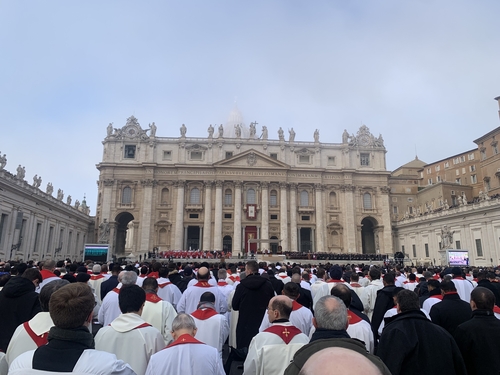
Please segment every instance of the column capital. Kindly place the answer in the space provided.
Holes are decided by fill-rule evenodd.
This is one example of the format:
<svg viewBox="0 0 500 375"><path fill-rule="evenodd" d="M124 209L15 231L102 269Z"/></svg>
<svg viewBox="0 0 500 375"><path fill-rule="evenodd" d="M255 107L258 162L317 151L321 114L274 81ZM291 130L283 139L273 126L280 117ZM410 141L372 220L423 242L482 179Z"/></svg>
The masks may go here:
<svg viewBox="0 0 500 375"><path fill-rule="evenodd" d="M281 182L279 183L280 189L284 190L282 189L287 189L288 187L288 183L284 182Z"/></svg>
<svg viewBox="0 0 500 375"><path fill-rule="evenodd" d="M268 189L269 187L269 182L265 181L261 181L263 182L260 182L260 187L263 189Z"/></svg>
<svg viewBox="0 0 500 375"><path fill-rule="evenodd" d="M222 188L222 187L224 183L224 181L220 180L216 180L215 182L216 188Z"/></svg>
<svg viewBox="0 0 500 375"><path fill-rule="evenodd" d="M185 186L186 181L182 180L178 180L173 182L173 186L177 188L184 188Z"/></svg>
<svg viewBox="0 0 500 375"><path fill-rule="evenodd" d="M322 184L316 183L318 184L314 184L314 189L317 191L321 191L325 188L324 187Z"/></svg>
<svg viewBox="0 0 500 375"><path fill-rule="evenodd" d="M147 180L142 180L140 181L142 186L147 186L152 187L157 185L158 181L149 179L145 179Z"/></svg>
<svg viewBox="0 0 500 375"><path fill-rule="evenodd" d="M289 183L289 186L290 190L295 190L295 192L298 186L298 184L296 183Z"/></svg>
<svg viewBox="0 0 500 375"><path fill-rule="evenodd" d="M212 188L213 184L213 181L207 180L205 181L203 181L203 183L206 189L207 188Z"/></svg>
<svg viewBox="0 0 500 375"><path fill-rule="evenodd" d="M242 182L240 181L234 181L234 185L236 189L237 188L241 189L242 185Z"/></svg>
<svg viewBox="0 0 500 375"><path fill-rule="evenodd" d="M115 180L111 179L106 179L102 181L105 187L106 186L113 186L115 182Z"/></svg>

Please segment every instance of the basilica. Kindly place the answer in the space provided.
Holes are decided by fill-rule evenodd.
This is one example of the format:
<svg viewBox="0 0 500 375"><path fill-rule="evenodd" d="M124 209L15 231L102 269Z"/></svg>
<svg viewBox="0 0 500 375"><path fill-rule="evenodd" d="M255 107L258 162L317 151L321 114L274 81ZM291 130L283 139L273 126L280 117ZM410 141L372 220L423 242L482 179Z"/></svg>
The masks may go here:
<svg viewBox="0 0 500 375"><path fill-rule="evenodd" d="M390 174L386 169L384 140L381 135L376 138L364 124L355 133L343 132L337 140L322 140L318 130L312 132L310 141L296 141L294 130L273 129L254 123L246 126L236 107L225 125L210 125L205 134L191 134L185 125L180 126L179 133L164 137L157 136L157 126L154 122L143 127L134 116L129 117L122 127L107 126L107 135L103 142L103 159L97 166L99 172L96 226L100 228L97 239L110 245L110 252L117 257L132 254L137 257L153 250L222 250L235 256L250 252L269 251L352 253L392 253L391 223L388 182Z"/></svg>

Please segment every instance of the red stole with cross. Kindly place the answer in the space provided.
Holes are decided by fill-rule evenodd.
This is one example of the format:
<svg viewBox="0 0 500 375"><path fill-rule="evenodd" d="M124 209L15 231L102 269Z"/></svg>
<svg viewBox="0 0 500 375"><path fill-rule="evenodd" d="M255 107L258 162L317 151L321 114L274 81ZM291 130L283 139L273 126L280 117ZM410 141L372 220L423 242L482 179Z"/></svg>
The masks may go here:
<svg viewBox="0 0 500 375"><path fill-rule="evenodd" d="M157 303L163 300L155 294L153 293L147 293L146 296L146 301L152 302L153 303Z"/></svg>
<svg viewBox="0 0 500 375"><path fill-rule="evenodd" d="M170 348L174 346L185 344L205 344L200 341L196 339L192 336L188 334L183 334L176 340L167 346L166 348Z"/></svg>
<svg viewBox="0 0 500 375"><path fill-rule="evenodd" d="M199 287L206 287L204 288L212 287L212 285L211 285L206 281L199 281L198 283L194 284L194 286Z"/></svg>
<svg viewBox="0 0 500 375"><path fill-rule="evenodd" d="M191 315L195 318L199 320L206 320L213 316L218 314L216 310L209 308L205 308L207 309L198 309L194 311Z"/></svg>
<svg viewBox="0 0 500 375"><path fill-rule="evenodd" d="M301 333L302 333L299 329L293 326L285 326L278 324L274 325L272 325L272 326L263 331L264 332L272 333L277 335L286 343L284 344L289 344L292 339L297 335Z"/></svg>

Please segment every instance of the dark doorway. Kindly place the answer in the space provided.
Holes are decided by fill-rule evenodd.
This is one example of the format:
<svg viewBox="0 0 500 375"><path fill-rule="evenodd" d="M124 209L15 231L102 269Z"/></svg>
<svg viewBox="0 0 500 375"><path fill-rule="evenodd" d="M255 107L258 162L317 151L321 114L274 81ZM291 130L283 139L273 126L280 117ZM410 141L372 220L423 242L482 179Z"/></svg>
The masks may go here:
<svg viewBox="0 0 500 375"><path fill-rule="evenodd" d="M311 232L312 232L311 228L300 228L300 233L299 231L300 237L300 252L311 252L312 250L312 244L311 237L312 239Z"/></svg>
<svg viewBox="0 0 500 375"><path fill-rule="evenodd" d="M126 236L129 222L135 219L134 218L133 215L127 212L125 212L118 215L115 219L116 224L115 243L114 255L119 256L123 256L125 253L125 248Z"/></svg>
<svg viewBox="0 0 500 375"><path fill-rule="evenodd" d="M245 246L245 252L247 253L251 252L255 254L257 250L257 243L248 243L248 240L253 239L257 239L257 227L255 226L248 226L246 227L245 228L245 243L244 248Z"/></svg>
<svg viewBox="0 0 500 375"><path fill-rule="evenodd" d="M277 254L278 250L278 243L271 243L270 245L272 255L273 254ZM271 236L270 239L277 239L279 238L275 236Z"/></svg>
<svg viewBox="0 0 500 375"><path fill-rule="evenodd" d="M376 253L374 232L374 228L377 223L374 219L370 218L366 218L361 221L362 228L361 232L362 240L362 250L363 254L372 254Z"/></svg>
<svg viewBox="0 0 500 375"><path fill-rule="evenodd" d="M223 237L223 250L225 253L232 252L232 240L231 236L227 235Z"/></svg>
<svg viewBox="0 0 500 375"><path fill-rule="evenodd" d="M200 247L200 227L198 226L188 226L187 231L187 249L192 250L198 250Z"/></svg>

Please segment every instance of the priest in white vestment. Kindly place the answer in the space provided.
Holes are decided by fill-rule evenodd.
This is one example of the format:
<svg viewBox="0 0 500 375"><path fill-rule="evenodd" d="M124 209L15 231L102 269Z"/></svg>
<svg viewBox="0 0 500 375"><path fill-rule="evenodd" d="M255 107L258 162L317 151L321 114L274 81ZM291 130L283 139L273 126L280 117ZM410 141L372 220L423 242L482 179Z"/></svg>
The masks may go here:
<svg viewBox="0 0 500 375"><path fill-rule="evenodd" d="M95 337L95 349L105 351L115 354L117 358L127 362L136 373L138 375L144 375L149 361L152 355L164 348L165 344L164 339L159 331L140 317L143 309L146 298L146 292L134 283L134 285L122 286L119 296L119 305L122 313L108 326L101 328Z"/></svg>
<svg viewBox="0 0 500 375"><path fill-rule="evenodd" d="M197 330L194 319L189 315L181 312L173 321L173 330L172 335L175 341L162 350L152 356L147 367L146 375L171 374L187 374L220 375L225 375L221 359L217 349L203 343L195 338Z"/></svg>
<svg viewBox="0 0 500 375"><path fill-rule="evenodd" d="M167 301L176 307L179 301L182 296L182 294L179 288L169 280L168 275L169 271L167 267L162 267L159 272L160 276L157 280L159 288L157 294L162 300Z"/></svg>
<svg viewBox="0 0 500 375"><path fill-rule="evenodd" d="M98 317L98 322L104 326L107 326L115 319L121 314L121 312L118 301L118 297L120 292L121 287L125 285L136 285L137 275L134 271L122 271L118 277L119 284L113 290L106 294L99 310Z"/></svg>
<svg viewBox="0 0 500 375"><path fill-rule="evenodd" d="M172 328L172 323L177 314L173 306L168 302L163 300L157 295L158 283L155 278L146 278L144 281L142 286L146 293L146 300L141 317L147 322L156 328L160 331L167 345L173 341L173 338L171 334Z"/></svg>
<svg viewBox="0 0 500 375"><path fill-rule="evenodd" d="M309 342L308 336L303 333L288 320L292 311L292 300L286 296L276 296L271 299L268 305L267 315L268 319L271 323L270 327L254 336L250 344L247 357L244 363L244 375L281 375L287 367L289 363L292 359L296 351Z"/></svg>

